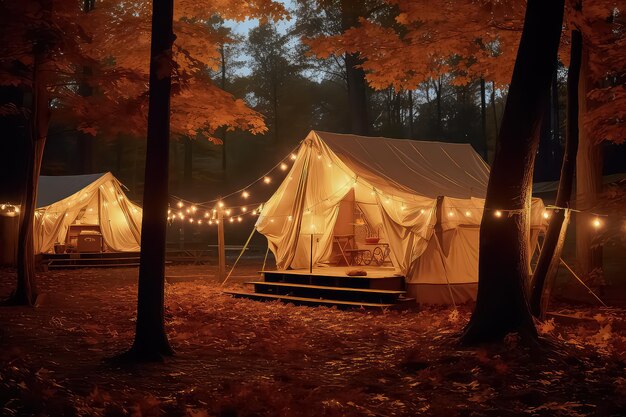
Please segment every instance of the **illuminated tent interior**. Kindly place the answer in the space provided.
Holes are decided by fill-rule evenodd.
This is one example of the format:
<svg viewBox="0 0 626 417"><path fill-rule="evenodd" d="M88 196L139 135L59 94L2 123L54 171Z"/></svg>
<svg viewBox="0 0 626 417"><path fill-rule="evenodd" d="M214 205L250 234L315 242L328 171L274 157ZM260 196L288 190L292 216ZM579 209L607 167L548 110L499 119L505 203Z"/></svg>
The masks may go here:
<svg viewBox="0 0 626 417"><path fill-rule="evenodd" d="M257 230L267 237L269 247L275 256L277 269L308 269L311 259L315 267L338 265L341 240L336 236L347 237L350 249L367 249L382 245L390 250L388 260L381 267L391 268L406 279L407 293L421 303L438 304L461 303L475 298L477 288L479 227L482 216L490 168L469 144L405 140L311 131L293 156L294 162L289 174L263 208L256 225ZM545 226L544 207L541 199L533 199L531 221L531 248L535 248L539 233ZM380 238L379 242L373 246L367 237ZM315 235L315 245L310 245L311 235ZM506 214L493 212L497 216Z"/></svg>
<svg viewBox="0 0 626 417"><path fill-rule="evenodd" d="M104 252L108 251L121 252L139 251L140 247L140 237L142 210L139 206L131 202L123 192L122 184L109 172L99 174L67 176L40 176L34 227L35 245L35 253L46 253L64 251L91 252Z"/></svg>

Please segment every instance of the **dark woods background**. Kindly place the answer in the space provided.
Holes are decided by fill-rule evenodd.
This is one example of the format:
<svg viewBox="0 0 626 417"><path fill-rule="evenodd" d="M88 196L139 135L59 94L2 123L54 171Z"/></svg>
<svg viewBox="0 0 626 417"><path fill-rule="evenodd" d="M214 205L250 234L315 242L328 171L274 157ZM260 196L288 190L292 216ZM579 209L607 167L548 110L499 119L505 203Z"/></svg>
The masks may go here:
<svg viewBox="0 0 626 417"><path fill-rule="evenodd" d="M367 87L363 72L354 66L359 56L347 56L323 60L312 57L301 38L335 30L339 34L342 25L341 16L326 16L324 21L309 15L306 7L302 6L295 12L294 21L286 28L268 24L251 28L246 36L235 35L237 42L221 45L221 67L211 73L212 80L222 88L245 101L264 116L268 130L263 136L219 129L213 135L223 141L223 145L216 144L203 136L174 138L170 146L170 194L198 202L210 200L240 188L257 179L290 152L311 129L413 140L429 140L470 143L489 163L493 157L495 139L506 97L506 90L497 88L488 80L476 80L464 86L453 85L451 77L442 76L428 81L413 91L396 91L392 87L377 92ZM76 123L52 121L44 156L42 175L69 175L111 171L128 189L129 198L139 202L143 191L143 175L145 156L145 137L87 135L76 130ZM534 176L534 182L559 180L565 124L565 72L562 68L553 79L551 105L545 112ZM0 116L1 147L0 174L3 179L0 189L0 202L16 201L24 168L24 124L21 116ZM604 174L623 171L626 154L624 147L605 143ZM185 244L216 243L208 226L186 226ZM253 225L249 216L246 221L227 230L227 244L241 244ZM282 178L280 173L270 186L259 183L252 188L250 202L261 202L268 198ZM27 101L29 96L15 87L1 87L0 105ZM178 245L178 227L172 227L171 245ZM222 21L210 22L214 29L227 28ZM243 203L235 197L225 203L237 206Z"/></svg>

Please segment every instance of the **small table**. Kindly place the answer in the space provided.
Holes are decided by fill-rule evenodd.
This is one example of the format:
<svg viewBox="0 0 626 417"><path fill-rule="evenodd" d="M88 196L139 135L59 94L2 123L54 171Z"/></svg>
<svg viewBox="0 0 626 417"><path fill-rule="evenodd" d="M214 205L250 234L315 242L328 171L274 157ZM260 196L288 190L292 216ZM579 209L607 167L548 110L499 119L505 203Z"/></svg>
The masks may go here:
<svg viewBox="0 0 626 417"><path fill-rule="evenodd" d="M390 255L391 250L388 243L365 243L365 245L370 246L375 246L371 252L371 256L367 265L368 265L373 261L379 266L383 265L387 261L391 262Z"/></svg>

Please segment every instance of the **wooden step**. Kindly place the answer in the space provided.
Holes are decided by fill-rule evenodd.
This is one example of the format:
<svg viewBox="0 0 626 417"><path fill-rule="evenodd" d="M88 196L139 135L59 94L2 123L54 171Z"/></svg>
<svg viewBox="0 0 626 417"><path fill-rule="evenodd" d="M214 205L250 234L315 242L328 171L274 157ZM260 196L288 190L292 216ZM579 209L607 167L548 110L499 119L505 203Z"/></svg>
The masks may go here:
<svg viewBox="0 0 626 417"><path fill-rule="evenodd" d="M135 262L133 263L109 263L105 264L97 263L85 263L63 264L59 264L51 263L47 265L47 269L67 269L90 268L102 268L125 267L135 267L139 266L139 262Z"/></svg>
<svg viewBox="0 0 626 417"><path fill-rule="evenodd" d="M303 285L314 285L328 287L389 290L400 290L404 289L404 277L400 276L354 276L340 275L316 271L312 274L307 273L286 271L263 271L264 282L275 282L296 284Z"/></svg>
<svg viewBox="0 0 626 417"><path fill-rule="evenodd" d="M301 284L278 282L256 281L249 284L254 285L255 293L278 295L284 295L307 298L320 299L327 299L354 302L367 303L380 303L382 304L395 303L400 295L405 293L404 291L392 290L384 290L364 288L356 288L336 286Z"/></svg>
<svg viewBox="0 0 626 417"><path fill-rule="evenodd" d="M357 302L337 300L327 299L320 299L283 295L252 293L229 291L225 291L224 293L240 298L247 298L260 301L267 301L276 300L288 302L299 305L322 306L353 307L378 308L389 308L396 305L393 303L377 303Z"/></svg>
<svg viewBox="0 0 626 417"><path fill-rule="evenodd" d="M273 286L286 287L303 288L318 289L329 290L344 291L366 293L394 294L398 295L405 294L407 291L389 290L384 290L364 288L343 287L325 286L317 285L299 284L279 282L255 281L247 282L245 284L262 285Z"/></svg>

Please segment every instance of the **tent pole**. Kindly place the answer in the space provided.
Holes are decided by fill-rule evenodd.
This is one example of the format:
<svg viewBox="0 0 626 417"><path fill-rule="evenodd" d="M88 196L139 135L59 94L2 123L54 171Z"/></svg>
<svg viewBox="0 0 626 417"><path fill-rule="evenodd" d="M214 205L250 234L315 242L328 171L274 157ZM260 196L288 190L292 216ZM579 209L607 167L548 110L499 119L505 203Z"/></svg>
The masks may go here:
<svg viewBox="0 0 626 417"><path fill-rule="evenodd" d="M265 271L265 267L267 258L269 251L269 241L267 247L266 252L263 263L261 271Z"/></svg>
<svg viewBox="0 0 626 417"><path fill-rule="evenodd" d="M609 307L585 284L583 280L579 278L575 272L568 266L562 258L559 258L561 263L565 266L572 275L587 289L589 293L605 307Z"/></svg>
<svg viewBox="0 0 626 417"><path fill-rule="evenodd" d="M247 248L250 241L256 230L256 226L255 228L254 225L252 231L244 245L240 253L237 258L228 274L222 283L221 286L225 285L226 281L230 278L231 275L238 263L238 262Z"/></svg>
<svg viewBox="0 0 626 417"><path fill-rule="evenodd" d="M313 251L313 234L311 234L310 237L310 274L312 274L312 269L313 261L312 263Z"/></svg>
<svg viewBox="0 0 626 417"><path fill-rule="evenodd" d="M218 211L218 274L219 280L224 279L225 275L225 250L224 227L224 223L223 210L220 208Z"/></svg>
<svg viewBox="0 0 626 417"><path fill-rule="evenodd" d="M443 251L443 229L442 225L443 207L443 200L444 196L437 196L436 213L436 220L434 238L437 238L438 247L440 255L444 269L444 273L449 293L453 306L454 310L457 310L457 308L451 287L449 279L447 275L446 260Z"/></svg>

